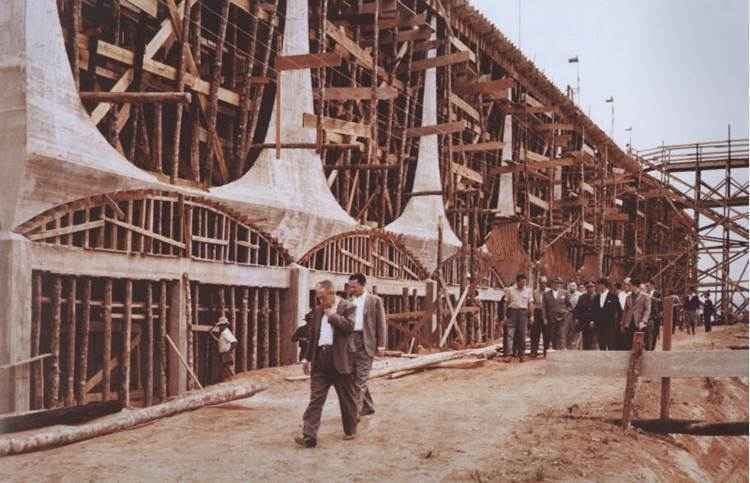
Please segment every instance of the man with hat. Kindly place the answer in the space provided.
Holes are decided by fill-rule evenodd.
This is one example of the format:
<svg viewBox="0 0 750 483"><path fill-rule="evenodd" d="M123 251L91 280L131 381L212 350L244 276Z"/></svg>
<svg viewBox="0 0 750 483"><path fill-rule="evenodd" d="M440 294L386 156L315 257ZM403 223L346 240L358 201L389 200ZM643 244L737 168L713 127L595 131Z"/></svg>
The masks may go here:
<svg viewBox="0 0 750 483"><path fill-rule="evenodd" d="M554 349L559 350L566 348L567 323L570 315L571 307L567 292L563 287L563 282L558 276L552 280L552 288L544 293L542 298L543 302L544 314L548 329Z"/></svg>
<svg viewBox="0 0 750 483"><path fill-rule="evenodd" d="M585 283L585 291L578 299L574 309L574 314L577 325L576 329L582 332L582 340L583 350L595 350L597 346L595 323L595 287L593 282L589 281Z"/></svg>
<svg viewBox="0 0 750 483"><path fill-rule="evenodd" d="M531 314L533 314L533 294L531 288L526 286L527 278L525 274L519 273L516 278L516 284L506 289L505 297L507 302L507 323L508 345L504 346L505 358L510 356L509 346L514 345L514 334L518 335L518 346L513 348L514 355L519 355L519 362L524 362L524 358L526 346L526 336L528 321Z"/></svg>

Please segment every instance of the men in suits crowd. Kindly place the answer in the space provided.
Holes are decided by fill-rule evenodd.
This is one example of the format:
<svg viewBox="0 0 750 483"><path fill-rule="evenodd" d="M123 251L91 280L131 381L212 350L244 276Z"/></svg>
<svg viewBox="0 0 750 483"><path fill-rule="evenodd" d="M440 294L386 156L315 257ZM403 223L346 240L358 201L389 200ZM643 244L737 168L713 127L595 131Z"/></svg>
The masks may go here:
<svg viewBox="0 0 750 483"><path fill-rule="evenodd" d="M384 307L381 297L366 292L366 276L360 272L350 276L348 284L350 295L350 300L356 308L352 341L355 354L355 372L354 381L358 412L358 416L366 416L375 413L373 400L367 384L373 361L374 356L383 357L387 342L387 331Z"/></svg>

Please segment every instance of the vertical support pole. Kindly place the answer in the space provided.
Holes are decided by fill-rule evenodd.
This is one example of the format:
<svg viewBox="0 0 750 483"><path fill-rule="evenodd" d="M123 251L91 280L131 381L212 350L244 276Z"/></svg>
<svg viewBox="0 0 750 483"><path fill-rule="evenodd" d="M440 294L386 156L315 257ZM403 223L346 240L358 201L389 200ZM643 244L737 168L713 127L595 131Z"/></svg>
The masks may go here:
<svg viewBox="0 0 750 483"><path fill-rule="evenodd" d="M31 350L30 354L32 357L39 355L41 334L43 297L42 292L43 277L41 272L35 272L33 276L33 295L31 337ZM33 389L32 400L30 409L41 409L44 407L43 360L33 364L30 368L31 370L31 381L33 385Z"/></svg>
<svg viewBox="0 0 750 483"><path fill-rule="evenodd" d="M239 354L237 366L237 372L244 372L248 366L247 362L248 348L248 320L249 298L249 290L247 287L243 287L240 313L237 337L239 344Z"/></svg>
<svg viewBox="0 0 750 483"><path fill-rule="evenodd" d="M430 334L434 334L437 328L437 322L436 309L438 306L438 283L434 280L427 280L425 283L424 311L429 314L429 319L425 322L429 321L429 328Z"/></svg>
<svg viewBox="0 0 750 483"><path fill-rule="evenodd" d="M66 368L67 374L65 398L65 406L72 406L74 403L74 389L76 381L75 377L76 355L76 338L77 332L76 328L77 322L76 303L77 281L74 275L69 280L69 284L67 304L67 315L66 340L67 344L66 357Z"/></svg>
<svg viewBox="0 0 750 483"><path fill-rule="evenodd" d="M104 305L104 323L102 361L103 374L102 385L102 399L105 401L109 400L110 389L111 385L111 365L112 327L112 303L113 283L110 277L105 280Z"/></svg>
<svg viewBox="0 0 750 483"><path fill-rule="evenodd" d="M166 339L168 318L167 299L168 284L166 280L161 280L160 285L159 318L159 332L156 339L157 345L159 365L158 369L159 373L159 379L158 395L161 402L165 401L167 397L167 364Z"/></svg>
<svg viewBox="0 0 750 483"><path fill-rule="evenodd" d="M129 407L130 403L130 386L131 368L130 364L131 356L132 311L132 297L133 293L132 280L126 278L125 283L125 289L124 310L122 328L122 351L120 364L122 372L122 385L120 393L120 399L124 407Z"/></svg>
<svg viewBox="0 0 750 483"><path fill-rule="evenodd" d="M147 407L153 405L154 379L154 345L153 347L154 335L153 304L153 281L146 281L146 290L144 306L145 310L145 316L141 338L141 345L145 347L145 351L146 367L145 366L146 377L144 391L144 403Z"/></svg>
<svg viewBox="0 0 750 483"><path fill-rule="evenodd" d="M81 325L79 329L80 337L80 348L78 352L78 383L76 389L76 398L78 406L86 404L85 397L85 387L88 375L88 353L89 343L90 323L92 288L92 280L88 276L84 281L84 285L82 299L82 304Z"/></svg>
<svg viewBox="0 0 750 483"><path fill-rule="evenodd" d="M622 426L623 430L627 430L630 424L633 400L634 400L637 383L639 375L644 345L644 333L639 331L634 333L631 354L627 374L626 386L624 396L623 409Z"/></svg>
<svg viewBox="0 0 750 483"><path fill-rule="evenodd" d="M0 279L0 365L16 362L30 357L32 343L31 336L32 314L32 277L30 241L19 235L6 231L0 233L0 271L3 275ZM25 364L0 372L0 413L28 411L30 404L30 367L36 367ZM41 295L37 307L41 310ZM41 294L41 282L37 291ZM40 369L42 361L36 363ZM41 399L41 392L35 396ZM39 274L38 283L43 279ZM39 321L41 328L41 315Z"/></svg>
<svg viewBox="0 0 750 483"><path fill-rule="evenodd" d="M167 334L174 342L177 349L180 354L185 354L187 349L187 325L185 322L185 308L186 292L189 281L186 273L181 278L171 284L169 292L169 304L170 308L167 327ZM179 360L179 355L173 351L169 351L167 356L168 382L167 392L169 396L177 396L186 391L186 385L187 373L186 369Z"/></svg>
<svg viewBox="0 0 750 483"><path fill-rule="evenodd" d="M62 287L62 278L57 275L53 275L52 310L50 352L52 355L50 365L50 382L47 388L47 392L45 404L46 408L53 408L57 406L59 399L60 375L60 343L61 321Z"/></svg>
<svg viewBox="0 0 750 483"><path fill-rule="evenodd" d="M269 332L270 324L269 289L263 286L259 291L259 295L261 298L261 304L259 321L258 326L259 342L258 344L260 349L259 354L259 366L263 368L269 367L269 339L270 341Z"/></svg>
<svg viewBox="0 0 750 483"><path fill-rule="evenodd" d="M253 296L250 315L251 314L250 322L248 330L249 336L248 342L249 346L248 350L249 354L249 360L248 365L250 370L254 370L258 368L258 326L259 299L260 295L260 289L256 288L253 291Z"/></svg>
<svg viewBox="0 0 750 483"><path fill-rule="evenodd" d="M673 316L674 296L664 296L664 309L662 331L662 351L671 351L673 326ZM660 419L664 420L668 420L670 416L670 402L671 378L665 377L661 379Z"/></svg>
<svg viewBox="0 0 750 483"><path fill-rule="evenodd" d="M297 361L297 345L291 342L291 336L295 329L300 326L309 305L309 271L307 268L297 265L290 267L289 274L290 278L289 287L283 308L284 314L281 320L281 326L280 330L281 344L282 364L291 364Z"/></svg>
<svg viewBox="0 0 750 483"><path fill-rule="evenodd" d="M277 71L276 100L276 106L275 127L276 159L280 159L281 155L281 123L282 109L281 105L282 73L281 69ZM281 35L277 39L277 52L281 52L282 44Z"/></svg>

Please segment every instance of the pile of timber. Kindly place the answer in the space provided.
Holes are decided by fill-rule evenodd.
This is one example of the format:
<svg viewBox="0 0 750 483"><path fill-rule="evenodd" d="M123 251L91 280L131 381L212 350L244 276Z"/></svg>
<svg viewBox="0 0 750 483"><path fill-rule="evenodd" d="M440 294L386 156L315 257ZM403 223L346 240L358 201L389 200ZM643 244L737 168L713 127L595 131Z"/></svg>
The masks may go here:
<svg viewBox="0 0 750 483"><path fill-rule="evenodd" d="M460 364L449 362L461 359L468 359L489 358L498 353L503 344L495 344L480 348L441 352L412 358L385 359L375 361L369 379L379 378L394 375L394 378L428 369L439 368L468 368L481 366L483 362L464 361ZM308 380L310 376L289 376L284 379L291 381Z"/></svg>
<svg viewBox="0 0 750 483"><path fill-rule="evenodd" d="M0 437L0 456L24 453L68 444L104 435L131 428L165 417L211 405L219 404L252 396L266 389L267 386L249 382L236 381L214 385L208 388L191 392L181 397L159 404L144 408L134 409L126 409L94 421L75 426L67 425L59 425Z"/></svg>

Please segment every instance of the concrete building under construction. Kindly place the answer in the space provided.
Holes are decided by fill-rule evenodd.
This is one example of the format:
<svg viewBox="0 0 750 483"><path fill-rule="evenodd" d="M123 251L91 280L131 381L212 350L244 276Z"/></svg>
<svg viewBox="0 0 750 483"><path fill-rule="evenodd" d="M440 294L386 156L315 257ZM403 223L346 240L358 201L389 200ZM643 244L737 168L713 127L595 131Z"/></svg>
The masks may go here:
<svg viewBox="0 0 750 483"><path fill-rule="evenodd" d="M313 284L325 278L342 285L349 273L365 272L371 288L384 298L389 321L389 348L407 350L422 346L477 344L500 337L502 289L519 272L584 279L605 275L616 281L630 275L653 281L663 293L681 293L699 277L695 208L724 227L728 222L666 181L657 167L624 152L477 10L464 0L5 0L0 5L0 144L4 166L0 192L0 364L33 360L0 373L0 413L118 399L127 405L150 405L192 388L191 369L204 386L220 380L220 367L209 332L220 316L226 316L239 341L234 358L237 372L291 363L297 358L290 334L309 309ZM723 161L719 169L747 166L747 140L742 161Z"/></svg>

